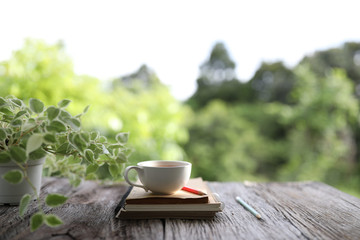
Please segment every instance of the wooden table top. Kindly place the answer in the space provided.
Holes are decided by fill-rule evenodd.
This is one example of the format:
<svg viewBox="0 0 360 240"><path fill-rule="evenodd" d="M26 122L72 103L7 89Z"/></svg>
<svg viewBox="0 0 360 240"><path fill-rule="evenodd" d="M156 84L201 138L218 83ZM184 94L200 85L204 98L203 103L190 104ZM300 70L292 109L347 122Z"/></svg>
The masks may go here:
<svg viewBox="0 0 360 240"><path fill-rule="evenodd" d="M134 239L222 239L226 240L234 239L360 239L360 199L342 192L325 184L317 182L271 183L251 183L245 184L238 182L209 182L210 187L220 195L226 206L222 213L218 213L214 219L208 220L161 219L149 220L120 220L115 217L115 209L128 186L124 184L108 186L91 181L85 181L77 188L71 187L66 179L47 178L43 180L42 197L46 193L61 193L69 196L67 203L60 207L52 208L44 207L45 213L55 213L64 221L64 225L54 228L43 226L32 234L29 229L29 222L30 214L34 213L35 209L31 207L22 220L19 216L17 206L0 206L0 239ZM237 195L254 207L262 215L262 220L259 220L234 200Z"/></svg>

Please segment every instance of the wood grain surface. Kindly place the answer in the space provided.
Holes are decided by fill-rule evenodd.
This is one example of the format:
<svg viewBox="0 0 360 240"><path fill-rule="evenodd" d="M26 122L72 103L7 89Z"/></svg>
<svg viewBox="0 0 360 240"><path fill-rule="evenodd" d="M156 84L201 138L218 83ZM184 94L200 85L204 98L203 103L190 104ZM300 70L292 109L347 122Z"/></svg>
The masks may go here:
<svg viewBox="0 0 360 240"><path fill-rule="evenodd" d="M114 185L102 185L92 181L85 181L77 188L72 188L66 179L46 178L43 182L41 198L46 193L62 193L69 197L67 203L60 207L54 208L44 207L45 213L56 213L65 223L59 227L51 228L43 226L32 234L29 229L29 217L36 210L31 206L23 219L19 217L17 206L0 206L0 239L113 239L221 239L349 239L360 239L360 199L344 193L323 183L315 182L283 183L250 183L228 182L224 183L214 182L209 183L212 190L218 193L227 207L212 220L184 220L178 219L132 220L120 220L115 218L115 208L128 187L124 184ZM235 201L235 196L240 196L261 214L263 220L259 220ZM32 206L37 205L34 200Z"/></svg>

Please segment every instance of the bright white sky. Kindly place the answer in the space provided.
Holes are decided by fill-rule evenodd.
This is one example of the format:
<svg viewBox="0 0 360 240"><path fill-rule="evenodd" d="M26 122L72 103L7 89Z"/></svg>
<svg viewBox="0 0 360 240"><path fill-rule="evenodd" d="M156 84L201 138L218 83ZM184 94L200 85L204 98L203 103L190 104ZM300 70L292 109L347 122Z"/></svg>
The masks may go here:
<svg viewBox="0 0 360 240"><path fill-rule="evenodd" d="M49 45L63 39L68 54L72 57L76 73L94 76L106 81L136 71L142 64L146 64L156 72L162 82L169 86L172 93L178 99L183 100L192 95L196 88L196 82L199 72L199 67L208 57L212 48L217 41L223 42L237 65L238 78L245 81L250 79L262 61L272 61L281 60L291 67L300 61L302 57L315 51L339 46L346 41L360 41L359 25L360 21L360 0L291 0L215 0L185 0L179 1L143 0L115 1L101 0L97 1L67 0L13 0L0 2L0 61L9 59L13 51L22 47L25 38L44 39Z"/></svg>

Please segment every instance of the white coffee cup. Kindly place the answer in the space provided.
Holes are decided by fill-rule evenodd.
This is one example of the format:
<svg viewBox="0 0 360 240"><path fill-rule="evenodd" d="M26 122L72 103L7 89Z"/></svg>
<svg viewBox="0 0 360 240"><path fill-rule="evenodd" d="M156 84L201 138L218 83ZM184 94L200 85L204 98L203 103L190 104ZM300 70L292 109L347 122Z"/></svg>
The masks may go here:
<svg viewBox="0 0 360 240"><path fill-rule="evenodd" d="M137 163L137 166L130 166L126 168L124 173L124 177L127 183L135 187L143 188L146 192L150 190L152 192L158 194L172 194L181 189L189 181L191 172L191 163L183 161L156 160L155 160L145 161ZM136 170L140 181L144 185L137 184L130 181L128 177L128 172L132 169Z"/></svg>

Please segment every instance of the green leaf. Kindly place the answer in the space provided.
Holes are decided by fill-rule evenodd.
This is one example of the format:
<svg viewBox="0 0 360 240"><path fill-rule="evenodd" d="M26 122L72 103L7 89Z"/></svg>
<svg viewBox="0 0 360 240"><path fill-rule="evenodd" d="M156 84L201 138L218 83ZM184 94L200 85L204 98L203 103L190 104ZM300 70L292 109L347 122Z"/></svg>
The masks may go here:
<svg viewBox="0 0 360 240"><path fill-rule="evenodd" d="M18 184L22 182L23 178L23 174L22 171L18 170L12 170L8 171L5 175L4 173L3 178L4 179L10 183L14 184Z"/></svg>
<svg viewBox="0 0 360 240"><path fill-rule="evenodd" d="M43 138L45 142L46 141L48 143L55 143L57 142L56 139L55 135L50 133L46 133L48 134L45 134Z"/></svg>
<svg viewBox="0 0 360 240"><path fill-rule="evenodd" d="M92 150L88 149L87 148L84 152L84 155L85 159L91 163L95 162L94 161L94 154Z"/></svg>
<svg viewBox="0 0 360 240"><path fill-rule="evenodd" d="M36 150L41 147L41 146L43 142L43 135L41 134L34 134L30 136L27 142L26 149L26 153L27 155L32 152Z"/></svg>
<svg viewBox="0 0 360 240"><path fill-rule="evenodd" d="M45 200L45 202L48 206L53 207L59 206L65 203L68 198L62 195L58 194L48 194Z"/></svg>
<svg viewBox="0 0 360 240"><path fill-rule="evenodd" d="M51 227L55 227L60 225L63 224L63 221L57 216L53 214L47 214L49 215L45 215L45 224Z"/></svg>
<svg viewBox="0 0 360 240"><path fill-rule="evenodd" d="M100 156L99 154L99 158L101 161L108 162L112 160L113 160L113 159L109 157L109 156L105 154L101 154Z"/></svg>
<svg viewBox="0 0 360 240"><path fill-rule="evenodd" d="M11 161L11 157L9 153L7 152L0 152L0 164L2 163L6 163Z"/></svg>
<svg viewBox="0 0 360 240"><path fill-rule="evenodd" d="M72 155L68 157L67 160L68 164L78 164L82 162L82 158L79 157L75 157Z"/></svg>
<svg viewBox="0 0 360 240"><path fill-rule="evenodd" d="M0 141L4 141L6 139L7 135L5 130L6 129L0 128Z"/></svg>
<svg viewBox="0 0 360 240"><path fill-rule="evenodd" d="M26 211L30 202L31 198L31 195L29 194L25 194L22 198L20 202L19 209L19 213L20 217L22 217Z"/></svg>
<svg viewBox="0 0 360 240"><path fill-rule="evenodd" d="M37 229L44 223L44 214L43 214L40 212L39 212L35 214L31 217L30 222L30 228L31 232L35 231Z"/></svg>
<svg viewBox="0 0 360 240"><path fill-rule="evenodd" d="M13 115L3 115L2 118L3 122L7 122L7 123L11 122L14 118Z"/></svg>
<svg viewBox="0 0 360 240"><path fill-rule="evenodd" d="M12 129L10 128L5 128L7 129L3 129L6 131L7 135L12 135L13 133Z"/></svg>
<svg viewBox="0 0 360 240"><path fill-rule="evenodd" d="M92 131L94 132L91 132L90 136L91 140L96 140L100 135L101 134L97 131Z"/></svg>
<svg viewBox="0 0 360 240"><path fill-rule="evenodd" d="M83 112L84 114L87 113L90 106L91 105L87 105L84 109Z"/></svg>
<svg viewBox="0 0 360 240"><path fill-rule="evenodd" d="M2 97L0 97L0 106L3 106L7 104L7 101Z"/></svg>
<svg viewBox="0 0 360 240"><path fill-rule="evenodd" d="M86 147L86 142L83 140L79 134L75 134L72 139L72 143L75 148L82 152Z"/></svg>
<svg viewBox="0 0 360 240"><path fill-rule="evenodd" d="M117 154L116 158L116 162L120 163L124 163L127 162L127 158L125 154L122 153L118 153L120 154Z"/></svg>
<svg viewBox="0 0 360 240"><path fill-rule="evenodd" d="M81 132L83 133L80 133L81 138L87 143L90 141L90 134L86 132Z"/></svg>
<svg viewBox="0 0 360 240"><path fill-rule="evenodd" d="M80 121L78 119L74 118L69 118L65 119L65 121L71 128L75 130L79 130L81 125Z"/></svg>
<svg viewBox="0 0 360 240"><path fill-rule="evenodd" d="M60 121L56 120L53 120L47 128L48 131L59 132L64 132L66 131L66 127L65 124Z"/></svg>
<svg viewBox="0 0 360 240"><path fill-rule="evenodd" d="M11 123L12 126L17 127L21 126L23 122L21 119L14 119Z"/></svg>
<svg viewBox="0 0 360 240"><path fill-rule="evenodd" d="M65 154L68 152L69 147L69 143L63 143L61 146L56 149L56 153Z"/></svg>
<svg viewBox="0 0 360 240"><path fill-rule="evenodd" d="M86 175L90 174L94 172L96 172L96 170L97 170L99 166L96 164L91 164L87 166L86 171Z"/></svg>
<svg viewBox="0 0 360 240"><path fill-rule="evenodd" d="M118 166L116 165L109 165L109 171L112 177L114 178L118 176L120 172Z"/></svg>
<svg viewBox="0 0 360 240"><path fill-rule="evenodd" d="M33 112L38 113L38 114L43 112L44 110L44 103L39 100L34 98L30 98L29 103L30 108Z"/></svg>
<svg viewBox="0 0 360 240"><path fill-rule="evenodd" d="M65 108L70 104L71 100L63 99L65 100L61 100L58 104L58 107L63 108Z"/></svg>
<svg viewBox="0 0 360 240"><path fill-rule="evenodd" d="M6 107L0 107L0 113L2 113L8 115L13 115L13 112L11 111Z"/></svg>
<svg viewBox="0 0 360 240"><path fill-rule="evenodd" d="M116 135L116 140L120 143L124 144L128 142L129 136L129 132L125 132L127 133L120 133Z"/></svg>
<svg viewBox="0 0 360 240"><path fill-rule="evenodd" d="M71 119L72 124L78 128L82 127L81 126L81 124L80 120L79 120L75 118L71 118L70 121Z"/></svg>
<svg viewBox="0 0 360 240"><path fill-rule="evenodd" d="M90 143L91 144L87 147L90 149L95 153L93 154L102 153L102 144Z"/></svg>
<svg viewBox="0 0 360 240"><path fill-rule="evenodd" d="M103 153L102 146L101 144L90 143L90 146L89 144L88 149L91 149L94 153L94 158L97 158L98 154Z"/></svg>
<svg viewBox="0 0 360 240"><path fill-rule="evenodd" d="M60 109L57 108L53 106L49 106L51 107L48 107L46 111L48 116L49 120L52 120L56 118L60 113Z"/></svg>
<svg viewBox="0 0 360 240"><path fill-rule="evenodd" d="M29 160L37 160L42 158L46 156L47 154L47 152L41 148L38 148L38 149L34 151L29 154Z"/></svg>
<svg viewBox="0 0 360 240"><path fill-rule="evenodd" d="M27 156L26 151L22 148L18 146L12 146L10 149L10 155L13 160L19 163L23 163L26 162L27 158Z"/></svg>
<svg viewBox="0 0 360 240"><path fill-rule="evenodd" d="M72 118L71 114L65 110L63 108L60 113L60 119L64 120L67 119Z"/></svg>
<svg viewBox="0 0 360 240"><path fill-rule="evenodd" d="M15 116L14 119L18 118L27 113L27 112L28 111L23 110L19 111Z"/></svg>
<svg viewBox="0 0 360 240"><path fill-rule="evenodd" d="M112 150L119 149L123 149L124 147L124 145L122 144L112 144L108 146L108 149Z"/></svg>
<svg viewBox="0 0 360 240"><path fill-rule="evenodd" d="M107 138L104 136L100 136L99 138L99 142L102 143L106 143L107 142Z"/></svg>
<svg viewBox="0 0 360 240"><path fill-rule="evenodd" d="M23 102L19 99L11 99L11 102L17 106L17 107L21 107L23 104Z"/></svg>
<svg viewBox="0 0 360 240"><path fill-rule="evenodd" d="M36 127L38 125L30 119L26 122L26 123L22 125L21 130L24 131L24 132Z"/></svg>

